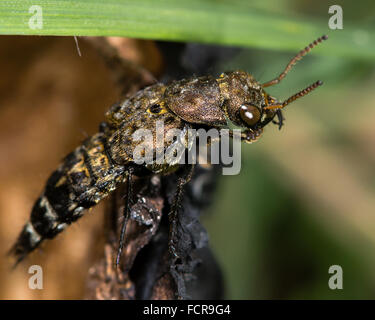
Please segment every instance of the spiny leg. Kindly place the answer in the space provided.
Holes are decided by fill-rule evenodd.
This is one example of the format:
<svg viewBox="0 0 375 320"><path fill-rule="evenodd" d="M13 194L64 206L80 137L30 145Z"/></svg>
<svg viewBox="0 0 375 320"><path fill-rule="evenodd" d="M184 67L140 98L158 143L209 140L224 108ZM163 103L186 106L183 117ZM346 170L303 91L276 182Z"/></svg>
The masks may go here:
<svg viewBox="0 0 375 320"><path fill-rule="evenodd" d="M126 226L129 220L130 216L130 208L132 196L132 180L133 168L130 167L127 171L127 184L126 203L124 209L123 216L123 220L121 228L121 232L120 237L119 244L116 261L116 268L119 265L122 252L124 244L124 239L126 230Z"/></svg>
<svg viewBox="0 0 375 320"><path fill-rule="evenodd" d="M177 230L177 226L178 222L177 217L181 204L183 197L184 188L186 184L190 181L194 171L194 165L190 164L188 169L186 173L182 177L178 177L177 186L171 207L171 209L168 215L169 221L169 250L172 255L173 260L178 258L178 254L176 253L175 244L174 242Z"/></svg>

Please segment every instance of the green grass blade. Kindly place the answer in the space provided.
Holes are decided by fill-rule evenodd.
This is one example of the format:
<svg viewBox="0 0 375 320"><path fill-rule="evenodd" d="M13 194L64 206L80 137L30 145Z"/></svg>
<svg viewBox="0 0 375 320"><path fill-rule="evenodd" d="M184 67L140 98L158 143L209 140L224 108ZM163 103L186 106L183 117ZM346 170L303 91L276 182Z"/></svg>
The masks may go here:
<svg viewBox="0 0 375 320"><path fill-rule="evenodd" d="M327 33L331 35L331 41L313 52L357 58L375 58L375 33L363 27L350 26L345 23L345 31L329 31L328 26L328 12L325 21L285 16L274 12L260 9L243 0L232 1L227 0L78 0L39 0L0 1L0 34L17 35L106 36L121 36L148 39L211 43L226 45L286 50L297 50L320 35ZM42 8L43 20L43 29L30 29L29 20L33 14L29 12L29 8L36 4Z"/></svg>

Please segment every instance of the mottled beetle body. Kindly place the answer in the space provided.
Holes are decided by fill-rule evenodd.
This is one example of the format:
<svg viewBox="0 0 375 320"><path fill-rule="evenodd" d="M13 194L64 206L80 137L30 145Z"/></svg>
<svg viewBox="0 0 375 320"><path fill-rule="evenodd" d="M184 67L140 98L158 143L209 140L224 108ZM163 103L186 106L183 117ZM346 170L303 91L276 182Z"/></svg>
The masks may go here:
<svg viewBox="0 0 375 320"><path fill-rule="evenodd" d="M288 104L319 86L322 82L317 82L283 102L279 102L264 91L265 87L278 83L295 63L315 45L327 38L323 36L300 52L288 65L282 74L277 78L264 84L260 84L249 74L243 71L238 71L223 73L217 78L210 76L175 81L167 85L155 84L140 91L130 98L111 107L106 114L106 121L101 125L100 132L85 140L82 144L66 157L58 168L49 178L42 194L33 206L30 219L23 229L11 251L19 262L30 252L40 245L43 240L53 238L67 226L82 216L85 210L94 206L106 197L122 183L127 180L129 185L131 173L143 174L154 173L166 174L177 169L181 164L171 165L167 161L158 165L139 166L134 163L133 155L134 149L141 142L133 139L133 133L139 129L149 129L153 134L153 139L156 140L155 126L157 121L164 121L164 134L171 129L180 129L183 135L189 128L211 127L218 128L227 127L229 122L243 128L241 139L250 143L257 140L263 131L263 127L272 121L277 117L280 128L283 118L280 110ZM175 141L166 141L163 146L166 154ZM119 256L123 246L120 242ZM177 194L175 198L181 198L181 194Z"/></svg>

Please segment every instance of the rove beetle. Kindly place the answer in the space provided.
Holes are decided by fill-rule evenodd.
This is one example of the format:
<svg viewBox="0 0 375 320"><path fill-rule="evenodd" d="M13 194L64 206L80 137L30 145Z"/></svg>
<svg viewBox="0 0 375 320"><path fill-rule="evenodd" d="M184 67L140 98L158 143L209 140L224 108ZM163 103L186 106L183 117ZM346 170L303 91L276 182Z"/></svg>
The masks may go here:
<svg viewBox="0 0 375 320"><path fill-rule="evenodd" d="M318 81L284 101L280 101L265 92L264 88L277 84L285 77L295 63L319 43L328 38L325 34L299 52L288 64L282 73L274 79L262 84L256 81L252 75L243 71L225 72L216 79L211 76L179 80L166 85L158 83L141 90L132 97L112 106L106 114L106 121L100 125L100 132L88 138L77 148L64 158L63 162L50 176L42 193L33 206L29 222L26 223L10 253L16 258L16 264L41 244L43 240L53 238L70 224L82 216L87 208L92 207L106 197L122 183L127 182L127 198L116 262L118 266L124 242L125 229L131 208L132 175L168 174L183 165L171 165L166 161L160 165L141 166L134 163L133 152L139 142L131 135L138 129L145 128L153 130L154 140L156 134L154 128L157 121L164 121L164 134L170 129L177 128L184 132L190 128L222 128L228 126L229 121L242 128L241 140L251 144L261 136L263 129L268 123L273 122L281 128L283 124L282 109L295 100L307 94L323 83ZM174 253L173 241L175 229L175 220L182 197L184 185L189 181L193 171L192 167L186 176L179 178L174 199L169 216L170 222L170 251ZM164 142L163 148L166 154L175 141Z"/></svg>

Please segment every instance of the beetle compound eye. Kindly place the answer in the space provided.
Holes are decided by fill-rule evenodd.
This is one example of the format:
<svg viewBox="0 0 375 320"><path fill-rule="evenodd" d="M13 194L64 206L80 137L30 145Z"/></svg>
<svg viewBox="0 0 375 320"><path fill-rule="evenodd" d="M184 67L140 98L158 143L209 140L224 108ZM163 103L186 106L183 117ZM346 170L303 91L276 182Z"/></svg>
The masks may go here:
<svg viewBox="0 0 375 320"><path fill-rule="evenodd" d="M254 106L250 105L242 105L240 109L240 116L243 121L250 126L252 126L256 124L260 119L260 112L258 108Z"/></svg>

